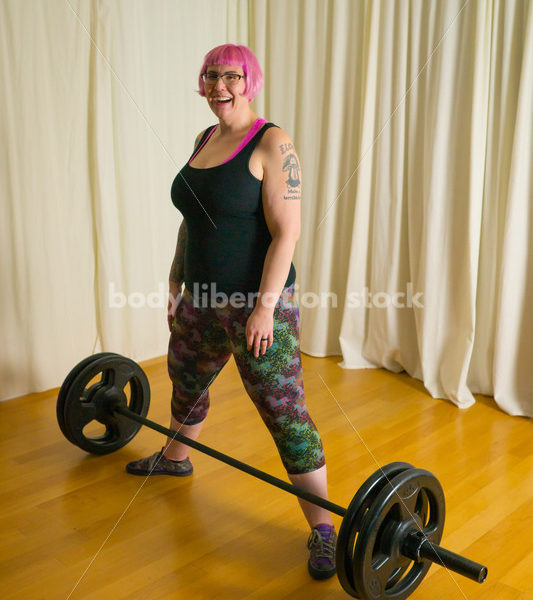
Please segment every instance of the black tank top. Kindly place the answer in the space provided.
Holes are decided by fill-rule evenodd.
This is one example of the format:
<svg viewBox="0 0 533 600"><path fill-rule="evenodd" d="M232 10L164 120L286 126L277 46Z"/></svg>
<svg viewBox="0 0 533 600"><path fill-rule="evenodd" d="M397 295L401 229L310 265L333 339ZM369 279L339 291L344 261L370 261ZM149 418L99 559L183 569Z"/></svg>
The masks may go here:
<svg viewBox="0 0 533 600"><path fill-rule="evenodd" d="M216 290L228 294L236 292L258 292L265 258L272 239L265 220L262 203L262 182L253 176L249 169L250 156L267 129L276 125L267 122L240 152L230 160L218 166L203 169L191 167L188 162L172 182L171 193L172 202L183 215L187 228L187 241L185 249L184 266L185 287L190 291L211 291L215 283ZM294 283L296 272L292 262L285 287ZM205 131L198 147L202 144L214 126Z"/></svg>

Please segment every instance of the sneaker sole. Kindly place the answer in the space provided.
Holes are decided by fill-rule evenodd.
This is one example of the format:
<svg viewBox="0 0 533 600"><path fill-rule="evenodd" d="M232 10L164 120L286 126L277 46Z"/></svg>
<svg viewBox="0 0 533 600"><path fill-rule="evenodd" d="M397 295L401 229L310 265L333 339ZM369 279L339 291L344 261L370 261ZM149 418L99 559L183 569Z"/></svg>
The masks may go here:
<svg viewBox="0 0 533 600"><path fill-rule="evenodd" d="M152 471L135 469L131 469L126 466L126 472L133 475L144 476L164 475L182 477L188 476L193 473L193 469L187 471L181 472L158 471L156 470Z"/></svg>
<svg viewBox="0 0 533 600"><path fill-rule="evenodd" d="M336 568L329 570L323 570L317 569L312 566L310 562L308 562L308 570L312 578L318 580L328 579L332 577L336 574Z"/></svg>

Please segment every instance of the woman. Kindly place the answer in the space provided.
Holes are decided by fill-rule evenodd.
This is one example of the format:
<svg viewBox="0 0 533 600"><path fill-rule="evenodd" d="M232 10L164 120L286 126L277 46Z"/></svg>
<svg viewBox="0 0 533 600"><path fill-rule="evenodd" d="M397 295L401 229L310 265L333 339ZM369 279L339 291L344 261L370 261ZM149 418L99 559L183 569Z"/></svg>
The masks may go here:
<svg viewBox="0 0 533 600"><path fill-rule="evenodd" d="M209 406L209 386L232 354L245 387L274 439L289 478L294 484L327 499L327 476L322 442L305 406L298 333L299 313L294 298L295 270L291 260L300 231L300 172L299 161L289 136L277 126L258 118L248 105L262 87L263 75L255 57L247 47L227 44L215 48L206 55L199 77L199 90L218 120L218 125L208 128L197 137L193 155L174 180L171 192L173 203L184 214L170 276L169 326L171 332L168 357L169 374L173 383L171 427L194 440L198 437ZM311 528L308 568L313 577L319 579L330 577L335 573L335 549L336 535L329 511L299 499L303 512ZM127 465L128 472L140 475L165 474L183 476L193 473L187 446L168 438L168 443L160 452Z"/></svg>

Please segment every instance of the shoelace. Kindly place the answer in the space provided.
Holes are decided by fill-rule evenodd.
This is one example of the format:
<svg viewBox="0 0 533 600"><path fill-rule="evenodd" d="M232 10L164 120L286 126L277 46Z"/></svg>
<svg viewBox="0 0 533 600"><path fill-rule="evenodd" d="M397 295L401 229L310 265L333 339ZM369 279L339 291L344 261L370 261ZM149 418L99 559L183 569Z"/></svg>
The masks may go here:
<svg viewBox="0 0 533 600"><path fill-rule="evenodd" d="M331 560L332 556L335 550L334 536L332 531L327 540L322 536L318 530L314 529L308 541L308 548L309 550L313 549L316 558L326 558Z"/></svg>

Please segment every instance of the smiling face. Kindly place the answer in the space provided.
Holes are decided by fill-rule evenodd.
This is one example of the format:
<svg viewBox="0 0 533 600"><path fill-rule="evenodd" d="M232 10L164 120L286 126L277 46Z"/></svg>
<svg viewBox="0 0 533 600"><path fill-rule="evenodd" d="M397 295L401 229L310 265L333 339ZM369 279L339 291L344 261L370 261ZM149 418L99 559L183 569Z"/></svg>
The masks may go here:
<svg viewBox="0 0 533 600"><path fill-rule="evenodd" d="M244 75L242 67L237 65L209 65L206 69L206 76L204 80L204 88L205 96L211 109L217 117L226 117L232 113L248 106L249 102L247 97L243 95L246 85L245 78L240 76Z"/></svg>

